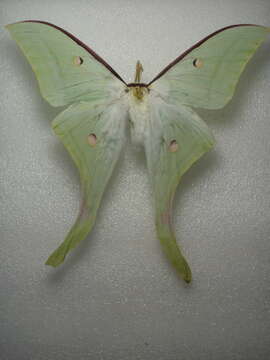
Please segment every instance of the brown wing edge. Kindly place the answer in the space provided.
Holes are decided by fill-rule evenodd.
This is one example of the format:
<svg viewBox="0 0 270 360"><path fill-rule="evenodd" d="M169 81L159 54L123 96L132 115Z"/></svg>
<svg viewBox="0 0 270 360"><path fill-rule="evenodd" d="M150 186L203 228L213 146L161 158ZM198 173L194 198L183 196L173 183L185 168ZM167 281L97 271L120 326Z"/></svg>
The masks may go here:
<svg viewBox="0 0 270 360"><path fill-rule="evenodd" d="M198 47L210 38L223 31L231 28L243 26L253 26L264 27L264 26L253 24L236 24L234 25L230 25L222 28L212 33L196 43L180 55L173 61L162 70L152 81L147 84L147 86L150 86L151 84L162 76L171 68L179 62L188 54L196 48Z"/></svg>
<svg viewBox="0 0 270 360"><path fill-rule="evenodd" d="M16 22L17 23L31 22L32 23L39 23L47 25L53 27L58 30L62 32L74 41L80 46L82 47L89 53L98 61L103 65L115 76L126 85L128 85L126 83L114 69L103 59L89 47L80 40L70 33L62 28L49 22L37 20L25 20Z"/></svg>

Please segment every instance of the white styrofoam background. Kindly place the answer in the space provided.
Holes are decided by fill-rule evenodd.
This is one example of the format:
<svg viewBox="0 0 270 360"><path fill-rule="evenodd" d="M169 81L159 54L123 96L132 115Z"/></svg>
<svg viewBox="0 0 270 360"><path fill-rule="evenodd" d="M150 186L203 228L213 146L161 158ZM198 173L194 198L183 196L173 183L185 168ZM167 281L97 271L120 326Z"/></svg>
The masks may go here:
<svg viewBox="0 0 270 360"><path fill-rule="evenodd" d="M29 65L3 26L8 23L26 19L38 19L54 23L66 29L88 44L128 81L133 81L135 63L138 58L144 65L144 80L148 81L173 59L198 40L221 27L236 23L255 23L270 26L270 0L192 0L155 0L79 1L0 0L0 245L0 360L90 359L145 360L228 360L269 360L270 301L270 40L261 47L245 70L233 99L222 111L198 111L212 129L217 141L216 147L195 165L183 178L175 199L174 218L176 235L193 270L193 283L188 286L178 278L163 255L155 235L151 194L143 154L134 151L131 145L126 148L105 194L96 225L92 233L67 259L59 269L47 268L44 263L48 256L62 241L77 215L80 197L77 171L67 153L50 128L50 123L61 109L52 108L41 98L36 81Z"/></svg>

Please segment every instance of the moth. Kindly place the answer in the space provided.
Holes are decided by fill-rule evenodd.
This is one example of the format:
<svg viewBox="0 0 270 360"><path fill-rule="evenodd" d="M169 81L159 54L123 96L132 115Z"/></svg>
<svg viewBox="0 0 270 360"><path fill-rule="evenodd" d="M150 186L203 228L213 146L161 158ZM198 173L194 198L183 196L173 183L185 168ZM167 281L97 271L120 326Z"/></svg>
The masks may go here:
<svg viewBox="0 0 270 360"><path fill-rule="evenodd" d="M52 121L52 128L64 145L74 161L80 173L82 196L80 211L74 224L64 241L47 260L46 264L56 267L63 262L68 252L77 246L93 228L100 203L106 186L125 143L126 129L129 123L132 141L144 148L147 165L153 190L156 231L164 252L181 277L189 284L192 277L190 268L176 241L172 226L171 216L174 194L182 175L205 153L213 147L214 139L210 129L192 108L222 109L233 96L239 77L248 61L268 35L270 28L258 25L242 24L228 26L217 31L204 38L179 56L148 83L141 83L142 65L137 61L135 79L133 83L126 83L110 65L85 44L67 31L57 26L46 22L33 20L15 23L6 26L28 60L36 75L42 96L54 107L69 105Z"/></svg>

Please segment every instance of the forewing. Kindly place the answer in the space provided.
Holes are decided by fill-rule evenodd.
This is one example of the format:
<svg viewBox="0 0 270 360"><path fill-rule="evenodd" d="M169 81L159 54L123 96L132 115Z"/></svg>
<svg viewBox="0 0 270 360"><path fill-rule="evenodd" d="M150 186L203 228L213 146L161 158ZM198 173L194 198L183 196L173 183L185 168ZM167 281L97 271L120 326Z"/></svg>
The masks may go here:
<svg viewBox="0 0 270 360"><path fill-rule="evenodd" d="M186 282L191 282L191 271L177 244L173 231L171 221L171 211L174 194L181 177L197 159L198 159L213 146L214 142L212 134L206 125L193 110L184 106L178 107L174 105L166 103L158 97L150 105L150 118L148 131L145 140L145 148L149 172L153 186L155 203L157 233L166 254L173 265Z"/></svg>
<svg viewBox="0 0 270 360"><path fill-rule="evenodd" d="M127 110L125 105L119 102L106 106L98 106L95 104L83 103L72 105L57 116L52 125L55 132L62 142L72 157L80 172L82 195L82 199L80 211L78 217L63 243L60 246L47 260L46 264L56 266L63 262L67 253L83 240L93 227L102 196L117 160L124 141L125 121Z"/></svg>
<svg viewBox="0 0 270 360"><path fill-rule="evenodd" d="M95 101L109 97L111 92L117 93L118 89L122 89L124 82L118 74L102 59L92 50L72 35L64 30L52 24L36 21L27 21L6 25L8 29L30 63L36 75L42 95L52 106L60 106L72 103L78 101Z"/></svg>
<svg viewBox="0 0 270 360"><path fill-rule="evenodd" d="M209 109L216 109L221 108L226 105L233 95L239 78L247 63L258 47L265 39L269 32L269 28L253 25L234 25L220 30L210 35L198 43L181 55L173 62L169 65L156 77L150 83L153 90L161 94L163 98L171 102L197 107Z"/></svg>

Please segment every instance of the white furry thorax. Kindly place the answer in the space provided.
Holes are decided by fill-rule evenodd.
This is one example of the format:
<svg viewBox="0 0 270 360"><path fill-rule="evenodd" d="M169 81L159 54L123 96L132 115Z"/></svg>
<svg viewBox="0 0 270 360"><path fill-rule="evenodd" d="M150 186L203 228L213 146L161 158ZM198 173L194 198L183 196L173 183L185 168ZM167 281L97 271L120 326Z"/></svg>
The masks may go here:
<svg viewBox="0 0 270 360"><path fill-rule="evenodd" d="M129 117L123 116L125 120L129 119L130 131L132 143L139 146L144 145L149 135L150 127L156 131L160 130L161 125L157 117L153 116L153 111L159 111L155 109L160 107L161 103L164 104L168 96L167 88L164 87L156 89L156 86L151 86L147 87L142 86L143 95L140 99L136 95L135 90L132 86L128 87L118 83L113 83L109 90L108 104L114 103L119 105L119 112L127 112Z"/></svg>
<svg viewBox="0 0 270 360"><path fill-rule="evenodd" d="M142 99L137 99L134 95L132 91L129 91L129 108L130 126L131 138L132 142L136 145L143 145L144 141L148 128L149 122L149 95L147 90L145 91Z"/></svg>

